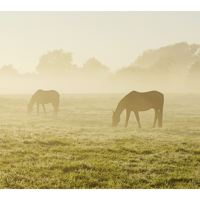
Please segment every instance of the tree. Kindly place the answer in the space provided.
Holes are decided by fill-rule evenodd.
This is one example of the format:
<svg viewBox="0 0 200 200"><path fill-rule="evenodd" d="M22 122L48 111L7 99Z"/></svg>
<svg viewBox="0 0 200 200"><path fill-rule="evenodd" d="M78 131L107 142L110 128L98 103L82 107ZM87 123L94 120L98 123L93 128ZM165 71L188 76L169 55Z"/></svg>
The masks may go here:
<svg viewBox="0 0 200 200"><path fill-rule="evenodd" d="M0 70L0 75L3 76L15 76L19 75L18 71L14 68L13 67L11 63L10 65L6 65L2 66L2 68Z"/></svg>
<svg viewBox="0 0 200 200"><path fill-rule="evenodd" d="M72 58L72 54L71 52L65 53L61 48L60 50L48 51L47 54L43 54L39 60L39 63L36 69L40 74L47 75L51 74L54 75L59 75L64 73L65 74L67 70L73 68L72 63L71 63L73 59Z"/></svg>
<svg viewBox="0 0 200 200"><path fill-rule="evenodd" d="M91 73L89 74L95 75L95 74L99 76L102 75L108 75L110 69L104 65L99 61L96 58L92 57L94 58L89 58L83 65L82 71L86 72L87 73Z"/></svg>
<svg viewBox="0 0 200 200"><path fill-rule="evenodd" d="M170 76L171 67L173 66L173 59L170 57L163 57L165 56L161 57L149 68L149 72L151 72L151 75L155 82L157 82L164 83L169 82Z"/></svg>
<svg viewBox="0 0 200 200"><path fill-rule="evenodd" d="M186 85L190 87L192 90L196 90L196 88L199 92L200 88L199 90L200 78L200 62L198 61L197 61L193 63L190 67L188 71L188 75L186 81Z"/></svg>
<svg viewBox="0 0 200 200"><path fill-rule="evenodd" d="M105 85L109 74L109 71L110 69L104 65L99 61L96 58L92 57L94 58L89 58L83 65L83 67L78 69L77 77L76 78L81 85L80 87L87 91L94 91L99 90L97 91L102 91L102 87L103 89Z"/></svg>

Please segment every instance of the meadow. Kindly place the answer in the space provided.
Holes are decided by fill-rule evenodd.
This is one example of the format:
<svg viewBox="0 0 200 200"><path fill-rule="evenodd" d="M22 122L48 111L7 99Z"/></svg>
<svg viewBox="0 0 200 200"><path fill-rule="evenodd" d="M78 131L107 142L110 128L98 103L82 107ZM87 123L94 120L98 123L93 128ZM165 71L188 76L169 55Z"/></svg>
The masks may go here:
<svg viewBox="0 0 200 200"><path fill-rule="evenodd" d="M143 128L139 129L134 115L132 112L128 127L124 129L125 119L125 111L121 117L121 121L115 129L111 127L112 112L116 107L119 101L126 94L61 94L60 107L58 117L53 117L53 108L50 104L46 105L47 117L40 106L40 116L36 116L36 104L31 115L27 116L26 111L31 95L0 95L0 188L17 188L21 189L36 188L50 189L57 188L67 189L78 188L134 189L157 188L200 188L200 94L189 94L165 94L163 128L152 128L155 111L151 110L139 113L142 127Z"/></svg>

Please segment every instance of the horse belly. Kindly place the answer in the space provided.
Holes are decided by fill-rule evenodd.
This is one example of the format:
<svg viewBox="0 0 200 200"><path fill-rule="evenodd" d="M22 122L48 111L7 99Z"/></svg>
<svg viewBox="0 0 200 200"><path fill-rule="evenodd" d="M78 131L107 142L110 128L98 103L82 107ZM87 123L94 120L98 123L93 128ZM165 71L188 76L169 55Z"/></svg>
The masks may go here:
<svg viewBox="0 0 200 200"><path fill-rule="evenodd" d="M140 106L135 106L133 110L138 111L146 111L152 108L153 107L149 105L148 107L148 105L142 106L138 105Z"/></svg>
<svg viewBox="0 0 200 200"><path fill-rule="evenodd" d="M39 103L42 104L47 104L52 102L48 99L44 99L46 98L39 100Z"/></svg>
<svg viewBox="0 0 200 200"><path fill-rule="evenodd" d="M142 100L138 101L136 101L132 103L131 108L131 110L136 111L145 111L150 109L154 107L153 103L148 101Z"/></svg>

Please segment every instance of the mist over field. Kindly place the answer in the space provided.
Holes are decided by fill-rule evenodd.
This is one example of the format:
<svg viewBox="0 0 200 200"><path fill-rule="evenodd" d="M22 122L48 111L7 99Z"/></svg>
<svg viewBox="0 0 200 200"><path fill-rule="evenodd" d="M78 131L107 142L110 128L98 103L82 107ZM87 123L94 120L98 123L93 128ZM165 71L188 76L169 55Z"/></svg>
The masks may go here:
<svg viewBox="0 0 200 200"><path fill-rule="evenodd" d="M27 104L32 95L28 94L23 95L0 95L1 110L0 115L0 175L0 188L8 188L25 189L29 188L40 189L74 189L72 188L89 189L93 188L100 189L114 189L175 188L179 189L200 188L200 144L199 135L200 129L199 125L200 117L200 94L166 94L165 99L163 124L163 128L152 128L154 115L154 109L139 113L142 128L139 128L133 112L131 114L128 127L124 128L126 112L122 113L120 122L116 128L111 127L112 121L112 113L119 101L126 94L61 94L59 111L57 117L53 117L53 108L51 104L45 104L47 116L45 116L41 107L38 117L36 105L33 110L30 116L26 116Z"/></svg>
<svg viewBox="0 0 200 200"><path fill-rule="evenodd" d="M134 90L142 91L157 90L167 93L175 93L200 92L199 84L200 82L200 45L196 44L189 45L185 42L175 44L155 49L144 50L139 57L128 66L122 67L114 72L112 72L110 68L94 57L88 59L83 65L83 67L79 67L75 64L72 64L73 58L73 54L70 52L66 52L62 49L58 50L49 51L45 53L38 59L39 63L36 67L35 72L31 73L20 73L11 64L2 66L0 69L0 83L5 86L0 88L0 94L28 94L33 93L38 89L48 90L53 89L58 91L61 93L125 93Z"/></svg>

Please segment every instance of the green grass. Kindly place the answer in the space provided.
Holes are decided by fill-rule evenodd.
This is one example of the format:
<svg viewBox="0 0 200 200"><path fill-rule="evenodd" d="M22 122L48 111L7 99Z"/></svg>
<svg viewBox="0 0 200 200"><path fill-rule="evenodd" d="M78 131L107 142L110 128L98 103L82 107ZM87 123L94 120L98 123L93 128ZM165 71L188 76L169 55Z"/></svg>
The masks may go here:
<svg viewBox="0 0 200 200"><path fill-rule="evenodd" d="M142 128L138 128L134 114L132 114L130 120L128 128L124 128L125 118L125 113L122 114L120 124L115 128L111 128L111 121L112 111L124 94L105 94L83 95L61 95L60 111L57 118L52 117L53 111L51 105L45 106L49 116L45 117L41 106L39 118L36 115L36 107L30 116L26 116L26 106L31 95L0 95L0 188L200 188L200 95L196 94L169 94L165 95L164 115L164 126L162 129L158 128L152 129L154 113L153 110L140 113Z"/></svg>

